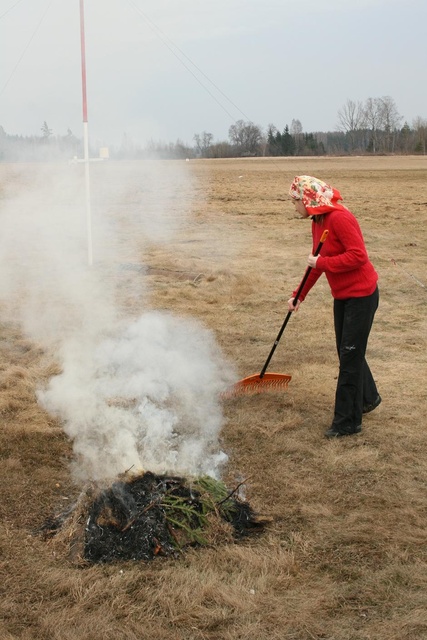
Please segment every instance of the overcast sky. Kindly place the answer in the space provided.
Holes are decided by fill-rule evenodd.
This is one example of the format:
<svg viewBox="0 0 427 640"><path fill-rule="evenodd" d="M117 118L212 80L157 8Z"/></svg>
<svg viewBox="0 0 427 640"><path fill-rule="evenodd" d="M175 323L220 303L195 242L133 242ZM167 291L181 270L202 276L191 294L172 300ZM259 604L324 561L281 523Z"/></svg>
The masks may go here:
<svg viewBox="0 0 427 640"><path fill-rule="evenodd" d="M120 144L124 133L136 143L143 144L149 140L193 143L194 133L211 132L216 141L228 139L229 126L240 119L249 120L266 130L270 122L281 130L297 118L306 132L337 130L337 112L349 99L363 102L370 97L392 96L403 119L411 123L417 116L427 118L426 62L427 58L427 0L196 0L84 0L89 135L92 145ZM0 0L0 124L8 134L39 135L44 120L55 134L65 135L69 127L77 137L82 137L82 97L79 0Z"/></svg>

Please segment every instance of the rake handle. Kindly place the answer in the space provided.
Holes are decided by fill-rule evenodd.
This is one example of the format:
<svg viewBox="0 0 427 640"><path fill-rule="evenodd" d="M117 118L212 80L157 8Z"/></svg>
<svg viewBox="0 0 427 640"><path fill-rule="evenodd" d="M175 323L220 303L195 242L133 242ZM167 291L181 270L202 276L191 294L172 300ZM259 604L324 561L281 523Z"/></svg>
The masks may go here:
<svg viewBox="0 0 427 640"><path fill-rule="evenodd" d="M279 342L291 316L294 311L289 311L287 314L280 330L275 341L267 359L260 373L260 378L262 379L270 362L272 357ZM303 288L312 269L312 267L307 267L306 271L294 298L294 302L298 300ZM320 239L319 243L313 255L316 256L319 254L322 247L328 235L329 231L325 230L322 235Z"/></svg>

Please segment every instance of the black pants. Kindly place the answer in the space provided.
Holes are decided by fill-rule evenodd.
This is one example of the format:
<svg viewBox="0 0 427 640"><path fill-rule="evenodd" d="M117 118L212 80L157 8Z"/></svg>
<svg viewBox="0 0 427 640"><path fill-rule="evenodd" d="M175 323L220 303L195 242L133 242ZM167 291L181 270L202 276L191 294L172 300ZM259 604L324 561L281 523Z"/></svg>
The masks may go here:
<svg viewBox="0 0 427 640"><path fill-rule="evenodd" d="M367 344L375 313L378 307L379 299L378 287L373 294L365 297L342 300L334 300L334 322L337 348L340 363L335 402L335 412L332 427L342 432L351 432L362 423L363 404L369 404L375 401L378 395L377 387L365 358Z"/></svg>

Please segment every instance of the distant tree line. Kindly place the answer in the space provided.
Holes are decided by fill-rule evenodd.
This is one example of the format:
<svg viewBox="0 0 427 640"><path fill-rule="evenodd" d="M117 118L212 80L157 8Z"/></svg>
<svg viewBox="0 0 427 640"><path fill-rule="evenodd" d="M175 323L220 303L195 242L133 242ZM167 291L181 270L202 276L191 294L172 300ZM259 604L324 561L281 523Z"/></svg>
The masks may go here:
<svg viewBox="0 0 427 640"><path fill-rule="evenodd" d="M74 135L70 129L63 135L54 135L46 121L42 124L40 136L31 136L13 135L7 134L2 126L0 126L0 161L38 161L71 158L79 154L82 144L80 140Z"/></svg>
<svg viewBox="0 0 427 640"><path fill-rule="evenodd" d="M121 145L109 147L109 156L113 159L141 159L155 156L163 159L252 157L261 156L305 156L383 154L426 154L427 140L427 119L418 116L410 125L400 114L393 99L388 96L378 98L368 98L364 103L349 100L337 111L338 121L335 132L305 132L299 119L294 119L281 129L270 123L265 133L259 125L240 119L230 126L227 140L215 142L213 134L205 131L194 135L192 147L178 139L175 143L168 143L151 141L143 147L135 143L124 133ZM59 159L82 157L84 143L68 129L66 135L55 135L46 122L41 126L41 136L21 136L7 134L0 125L0 161ZM91 149L91 156L98 156L99 150Z"/></svg>

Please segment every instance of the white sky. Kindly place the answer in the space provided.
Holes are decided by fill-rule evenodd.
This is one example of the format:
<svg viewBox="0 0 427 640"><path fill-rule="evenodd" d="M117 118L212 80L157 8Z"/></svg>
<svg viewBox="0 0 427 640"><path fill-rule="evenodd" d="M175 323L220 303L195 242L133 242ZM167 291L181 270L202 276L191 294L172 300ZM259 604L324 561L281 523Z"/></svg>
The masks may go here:
<svg viewBox="0 0 427 640"><path fill-rule="evenodd" d="M411 123L418 116L427 118L426 62L427 58L427 0L184 0L85 0L86 53L89 135L92 144L120 144L124 133L138 145L149 140L175 142L178 138L192 146L194 133L211 132L216 141L228 139L228 127L239 119L250 120L264 129L271 123L281 130L294 119L300 119L304 132L336 130L338 109L349 99L363 102L369 97L392 96L403 119ZM68 128L82 138L82 99L79 0L0 0L0 124L8 134L39 135L44 120L55 134L65 135Z"/></svg>

